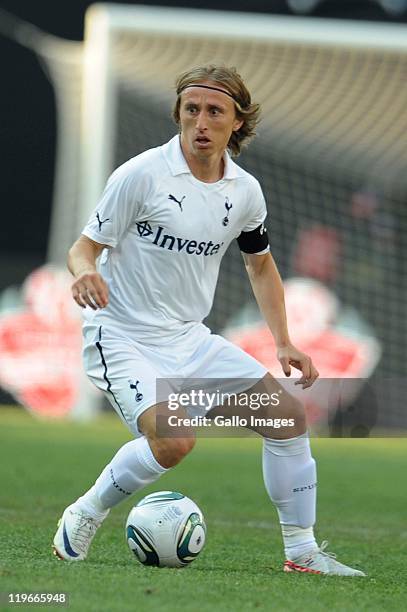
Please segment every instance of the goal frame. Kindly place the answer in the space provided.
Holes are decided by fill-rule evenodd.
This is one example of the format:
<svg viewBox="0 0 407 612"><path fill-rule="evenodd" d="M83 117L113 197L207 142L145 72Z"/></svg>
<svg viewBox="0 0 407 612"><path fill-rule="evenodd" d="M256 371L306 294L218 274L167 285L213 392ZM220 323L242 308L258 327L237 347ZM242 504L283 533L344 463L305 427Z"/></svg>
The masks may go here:
<svg viewBox="0 0 407 612"><path fill-rule="evenodd" d="M263 40L321 46L372 49L387 51L403 49L407 51L406 26L398 24L378 24L373 22L279 16L279 15L178 8L96 3L88 8L85 19L84 59L82 101L81 189L79 223L79 233L96 205L104 187L106 180L113 169L113 147L117 106L116 85L111 52L115 36L121 32L138 32L183 34L212 37L216 38L220 36L233 40Z"/></svg>

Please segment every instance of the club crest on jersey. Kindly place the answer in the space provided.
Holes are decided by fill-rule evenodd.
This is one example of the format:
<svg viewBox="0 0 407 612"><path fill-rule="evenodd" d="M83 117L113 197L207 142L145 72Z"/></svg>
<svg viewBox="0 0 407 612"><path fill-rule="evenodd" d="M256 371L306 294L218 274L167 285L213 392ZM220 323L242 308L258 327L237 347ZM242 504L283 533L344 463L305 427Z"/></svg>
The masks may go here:
<svg viewBox="0 0 407 612"><path fill-rule="evenodd" d="M175 202L179 205L181 212L183 211L182 204L182 203L186 196L185 195L180 199L182 200L178 200L174 195L170 194L168 195L168 199Z"/></svg>
<svg viewBox="0 0 407 612"><path fill-rule="evenodd" d="M130 388L135 390L136 392L135 398L136 402L140 402L143 398L143 394L142 393L138 391L138 386L140 382L139 380L136 380L136 382L131 382L133 381L129 380Z"/></svg>
<svg viewBox="0 0 407 612"><path fill-rule="evenodd" d="M227 226L229 222L229 215L230 211L232 208L233 204L229 202L229 198L226 196L225 202L224 205L227 212L226 216L223 218L222 222L223 226Z"/></svg>
<svg viewBox="0 0 407 612"><path fill-rule="evenodd" d="M99 225L99 232L100 230L101 232L103 223L104 223L110 220L111 219L107 218L103 220L100 219L99 213L96 213L96 217Z"/></svg>

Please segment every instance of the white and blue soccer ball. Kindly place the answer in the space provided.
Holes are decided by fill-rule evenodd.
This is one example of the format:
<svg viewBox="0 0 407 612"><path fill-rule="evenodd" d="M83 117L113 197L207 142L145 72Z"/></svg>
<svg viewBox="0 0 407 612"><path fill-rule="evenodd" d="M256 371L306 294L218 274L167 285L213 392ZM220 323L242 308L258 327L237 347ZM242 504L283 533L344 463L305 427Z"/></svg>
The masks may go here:
<svg viewBox="0 0 407 612"><path fill-rule="evenodd" d="M135 506L131 510L126 521L126 538L130 549L140 563L146 565L164 567L183 567L195 560L204 547L206 534L206 527L203 515L199 507L189 498L178 492L160 491L146 496Z"/></svg>

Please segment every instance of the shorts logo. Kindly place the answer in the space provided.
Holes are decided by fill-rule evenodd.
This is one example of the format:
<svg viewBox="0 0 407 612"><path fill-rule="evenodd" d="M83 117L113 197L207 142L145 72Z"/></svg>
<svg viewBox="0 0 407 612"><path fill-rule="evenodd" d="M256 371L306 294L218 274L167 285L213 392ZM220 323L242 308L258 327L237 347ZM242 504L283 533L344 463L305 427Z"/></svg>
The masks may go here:
<svg viewBox="0 0 407 612"><path fill-rule="evenodd" d="M136 223L137 227L137 230L140 236L141 237L145 237L149 236L153 234L153 231L150 224L149 223L145 221L146 222Z"/></svg>
<svg viewBox="0 0 407 612"><path fill-rule="evenodd" d="M263 235L263 232L264 234L267 230L265 226L264 225L263 223L260 228L260 235Z"/></svg>
<svg viewBox="0 0 407 612"><path fill-rule="evenodd" d="M181 212L183 211L182 204L182 203L186 196L184 195L181 199L181 200L176 199L172 194L169 194L168 197L168 199L175 202L179 205Z"/></svg>
<svg viewBox="0 0 407 612"><path fill-rule="evenodd" d="M229 222L229 215L230 211L232 208L233 204L229 202L229 198L227 196L224 205L227 212L226 216L223 218L222 223L225 226L227 226Z"/></svg>
<svg viewBox="0 0 407 612"><path fill-rule="evenodd" d="M131 380L129 380L130 388L135 390L136 392L135 398L136 402L140 402L143 398L143 394L142 393L138 391L138 386L140 382L138 379L134 384Z"/></svg>

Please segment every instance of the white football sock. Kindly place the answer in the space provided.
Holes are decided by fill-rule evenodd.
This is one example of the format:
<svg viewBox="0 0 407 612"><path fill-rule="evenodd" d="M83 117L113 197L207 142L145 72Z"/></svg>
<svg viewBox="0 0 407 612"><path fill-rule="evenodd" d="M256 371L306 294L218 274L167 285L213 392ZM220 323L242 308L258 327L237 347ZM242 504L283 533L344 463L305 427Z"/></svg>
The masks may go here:
<svg viewBox="0 0 407 612"><path fill-rule="evenodd" d="M298 437L285 440L264 439L263 446L263 475L266 489L277 510L282 529L285 551L287 558L292 560L309 550L317 548L313 532L316 510L316 466L311 454L308 433Z"/></svg>
<svg viewBox="0 0 407 612"><path fill-rule="evenodd" d="M308 528L304 528L288 525L281 525L285 553L287 561L288 560L294 561L305 553L308 553L314 550L318 550L318 546L315 540L314 534L312 526Z"/></svg>
<svg viewBox="0 0 407 612"><path fill-rule="evenodd" d="M158 479L167 469L161 466L154 457L146 436L131 441L122 446L110 462L104 469L90 490L77 500L80 507L86 512L97 519L103 519L107 514L109 509L128 497L133 493Z"/></svg>

